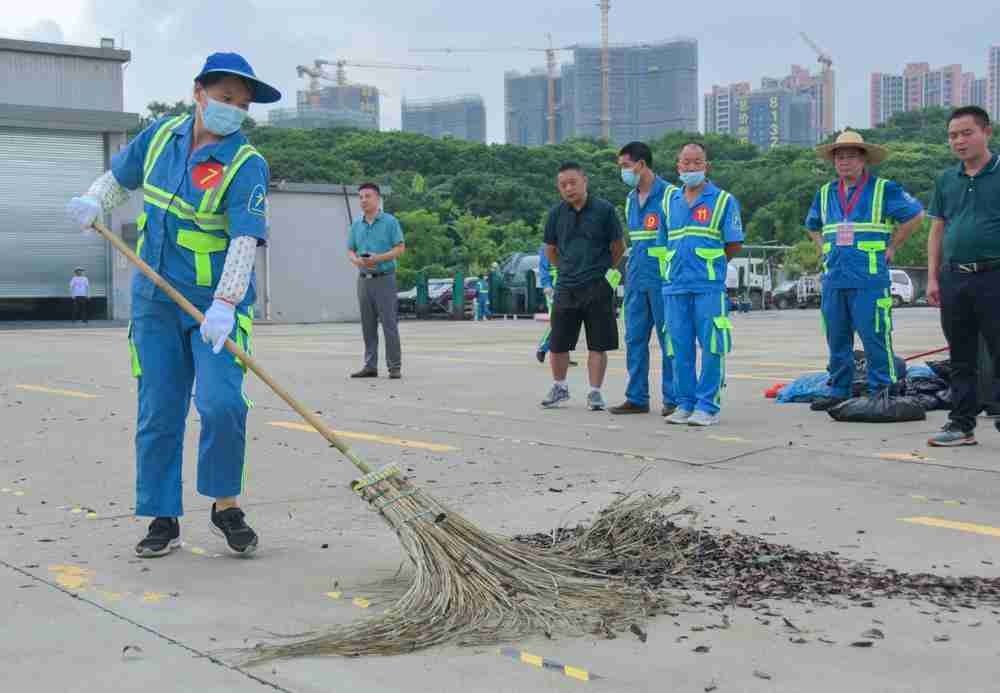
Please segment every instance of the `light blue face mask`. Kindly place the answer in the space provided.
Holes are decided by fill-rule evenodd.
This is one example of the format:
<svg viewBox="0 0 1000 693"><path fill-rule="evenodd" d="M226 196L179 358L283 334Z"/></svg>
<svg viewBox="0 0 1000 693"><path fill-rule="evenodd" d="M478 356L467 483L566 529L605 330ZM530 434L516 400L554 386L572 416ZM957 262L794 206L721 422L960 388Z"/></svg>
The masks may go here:
<svg viewBox="0 0 1000 693"><path fill-rule="evenodd" d="M695 172L687 172L678 174L680 179L686 187L695 187L704 182L706 175L705 171L697 171Z"/></svg>
<svg viewBox="0 0 1000 693"><path fill-rule="evenodd" d="M621 171L621 177L624 183L629 187L634 188L638 186L640 177L638 173L631 169L623 169Z"/></svg>
<svg viewBox="0 0 1000 693"><path fill-rule="evenodd" d="M247 115L246 111L237 107L214 100L206 95L206 105L201 109L203 124L208 131L219 136L224 137L237 132Z"/></svg>

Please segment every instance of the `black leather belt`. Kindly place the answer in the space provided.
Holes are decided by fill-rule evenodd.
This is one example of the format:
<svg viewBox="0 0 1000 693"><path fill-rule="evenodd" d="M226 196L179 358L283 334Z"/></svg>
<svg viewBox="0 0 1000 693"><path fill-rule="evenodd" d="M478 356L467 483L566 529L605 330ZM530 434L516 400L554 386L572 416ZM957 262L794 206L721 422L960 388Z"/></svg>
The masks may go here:
<svg viewBox="0 0 1000 693"><path fill-rule="evenodd" d="M362 272L359 277L367 279L375 278L392 274L392 272L388 272L368 273Z"/></svg>
<svg viewBox="0 0 1000 693"><path fill-rule="evenodd" d="M1000 259L991 259L982 261L969 263L953 263L949 265L949 270L953 272L968 273L979 273L992 271L1000 269Z"/></svg>

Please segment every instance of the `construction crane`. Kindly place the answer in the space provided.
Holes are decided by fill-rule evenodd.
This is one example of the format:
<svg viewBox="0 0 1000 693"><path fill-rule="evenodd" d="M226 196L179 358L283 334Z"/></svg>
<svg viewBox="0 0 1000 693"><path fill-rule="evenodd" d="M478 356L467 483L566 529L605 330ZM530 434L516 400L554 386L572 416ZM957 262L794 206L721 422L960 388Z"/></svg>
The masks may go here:
<svg viewBox="0 0 1000 693"><path fill-rule="evenodd" d="M606 141L610 141L610 96L609 92L610 70L609 41L609 20L610 0L599 0L598 5L601 13L601 122L602 136Z"/></svg>
<svg viewBox="0 0 1000 693"><path fill-rule="evenodd" d="M802 39L816 52L818 61L822 67L821 71L822 83L822 110L820 124L821 137L826 137L835 131L834 75L832 67L833 63L832 58L824 51L804 32L799 32Z"/></svg>
<svg viewBox="0 0 1000 693"><path fill-rule="evenodd" d="M414 53L445 53L468 52L472 53L501 52L540 52L545 54L548 85L548 94L546 118L548 133L547 140L549 144L556 144L556 112L557 108L555 88L556 72L556 52L574 50L576 46L553 47L552 34L547 34L549 46L545 48L533 47L485 48L452 48L430 49L410 49Z"/></svg>

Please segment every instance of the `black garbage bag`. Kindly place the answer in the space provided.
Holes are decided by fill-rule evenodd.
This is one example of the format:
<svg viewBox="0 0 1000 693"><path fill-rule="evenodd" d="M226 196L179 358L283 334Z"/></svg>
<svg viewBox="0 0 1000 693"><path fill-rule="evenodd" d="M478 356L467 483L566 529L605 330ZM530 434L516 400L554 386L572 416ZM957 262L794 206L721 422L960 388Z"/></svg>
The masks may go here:
<svg viewBox="0 0 1000 693"><path fill-rule="evenodd" d="M934 394L915 393L904 395L910 400L918 403L923 407L925 411L935 411L943 408L941 402Z"/></svg>
<svg viewBox="0 0 1000 693"><path fill-rule="evenodd" d="M951 410L953 408L952 393L951 388L949 387L933 393L940 403L939 409Z"/></svg>
<svg viewBox="0 0 1000 693"><path fill-rule="evenodd" d="M926 411L920 402L908 397L894 396L888 387L870 397L861 397L850 399L839 405L828 410L828 414L836 421L862 423L893 423L926 420Z"/></svg>
<svg viewBox="0 0 1000 693"><path fill-rule="evenodd" d="M941 378L933 377L933 378L910 380L907 381L906 394L935 394L940 391L948 389L949 384Z"/></svg>

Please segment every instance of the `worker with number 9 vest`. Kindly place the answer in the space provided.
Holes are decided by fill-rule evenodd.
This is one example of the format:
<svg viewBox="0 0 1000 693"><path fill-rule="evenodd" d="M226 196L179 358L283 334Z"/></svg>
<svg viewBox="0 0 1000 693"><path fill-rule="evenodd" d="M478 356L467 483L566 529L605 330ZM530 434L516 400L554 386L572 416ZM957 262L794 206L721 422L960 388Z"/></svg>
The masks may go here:
<svg viewBox="0 0 1000 693"><path fill-rule="evenodd" d="M222 348L229 337L250 354L255 286L253 268L257 247L266 241L269 172L266 162L239 131L250 104L278 102L281 93L257 79L249 62L235 53L212 54L194 82L195 113L157 119L113 158L111 169L95 181L88 192L68 203L69 216L85 230L129 197L129 190L143 189L144 209L138 220L137 254L206 316L200 326L141 273L135 273L132 286L132 318L129 328L132 373L138 380L136 515L154 518L146 537L135 547L139 557L163 556L180 545L178 518L182 515L182 454L186 421L195 382L194 402L200 417L197 492L213 499L210 529L224 538L232 551L246 556L257 549L257 535L245 522L237 499L243 493L247 411L252 404L243 394L244 365Z"/></svg>
<svg viewBox="0 0 1000 693"><path fill-rule="evenodd" d="M651 332L656 332L661 354L661 370L662 416L668 416L674 412L676 404L673 388L673 364L665 332L665 318L658 253L658 233L662 226L663 197L669 186L667 182L654 173L652 151L644 142L630 142L620 150L618 160L623 182L630 187L625 206L626 224L631 245L627 265L623 308L625 324L626 355L628 378L624 403L608 410L613 414L649 413L649 344Z"/></svg>
<svg viewBox="0 0 1000 693"><path fill-rule="evenodd" d="M739 204L731 194L715 186L707 177L709 163L705 147L698 143L688 143L679 151L677 171L684 188L670 186L663 197L664 223L659 235L659 255L667 320L667 339L674 355L674 373L677 410L666 419L669 424L711 426L719 423L722 395L725 384L725 357L733 348L732 325L728 316L728 302L725 285L728 260L742 248L743 234ZM696 373L697 352L695 343L700 343L702 351L700 378Z"/></svg>
<svg viewBox="0 0 1000 693"><path fill-rule="evenodd" d="M868 168L882 162L888 154L884 147L867 143L857 132L845 131L831 144L818 146L819 157L834 163L839 178L822 186L815 196L805 222L806 228L819 247L823 260L821 314L830 355L828 370L832 379L831 395L812 403L813 411L828 410L850 397L855 365L853 355L855 331L860 335L866 357L869 390L873 393L897 382L892 344L892 302L889 266L895 253L920 225L923 217L923 206L897 183L872 175Z"/></svg>

